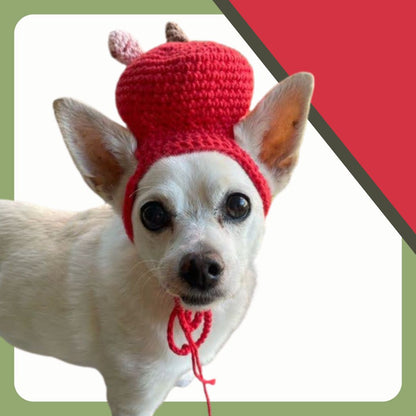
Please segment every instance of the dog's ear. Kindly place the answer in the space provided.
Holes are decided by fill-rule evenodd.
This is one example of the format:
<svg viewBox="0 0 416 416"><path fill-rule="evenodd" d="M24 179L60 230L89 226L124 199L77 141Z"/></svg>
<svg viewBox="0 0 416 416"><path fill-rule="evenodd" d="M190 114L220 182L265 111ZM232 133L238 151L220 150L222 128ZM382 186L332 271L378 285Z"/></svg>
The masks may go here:
<svg viewBox="0 0 416 416"><path fill-rule="evenodd" d="M84 104L68 98L55 100L53 105L56 118L65 142L74 162L87 184L108 203L118 208L122 200L122 187L127 178L133 173L137 162L134 155L136 147L136 141L130 132L125 128L112 121L100 113Z"/></svg>
<svg viewBox="0 0 416 416"><path fill-rule="evenodd" d="M271 90L246 117L239 122L234 128L235 137L240 146L249 153L256 162L268 181L273 195L277 194L288 182L292 171L297 162L299 148L305 125L307 120L314 83L314 77L308 73L298 73L287 78Z"/></svg>

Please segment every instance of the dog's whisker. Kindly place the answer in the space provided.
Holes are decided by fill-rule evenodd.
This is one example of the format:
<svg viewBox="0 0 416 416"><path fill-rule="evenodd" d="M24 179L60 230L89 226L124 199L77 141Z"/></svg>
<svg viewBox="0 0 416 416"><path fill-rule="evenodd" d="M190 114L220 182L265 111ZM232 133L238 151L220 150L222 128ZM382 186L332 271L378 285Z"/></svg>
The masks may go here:
<svg viewBox="0 0 416 416"><path fill-rule="evenodd" d="M138 268L143 265L147 266L149 264L154 264L158 263L154 260L140 260L134 264L134 265L126 272L130 274L131 273Z"/></svg>

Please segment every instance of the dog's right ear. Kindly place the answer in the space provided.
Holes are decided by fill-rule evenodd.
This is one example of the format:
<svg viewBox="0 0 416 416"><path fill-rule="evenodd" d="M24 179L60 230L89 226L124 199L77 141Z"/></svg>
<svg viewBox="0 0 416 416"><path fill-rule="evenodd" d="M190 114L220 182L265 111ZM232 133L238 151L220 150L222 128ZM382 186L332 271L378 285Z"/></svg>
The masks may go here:
<svg viewBox="0 0 416 416"><path fill-rule="evenodd" d="M125 128L109 119L97 111L77 101L67 98L55 100L53 105L56 118L65 142L74 162L86 183L100 196L118 210L121 206L125 183L134 171L137 163L134 154L137 144L132 134Z"/></svg>
<svg viewBox="0 0 416 416"><path fill-rule="evenodd" d="M266 95L249 114L234 126L235 137L240 146L247 151L258 165L261 171L268 181L273 196L285 187L297 162L300 143L307 120L314 83L314 78L310 73L301 72L288 77L271 90Z"/></svg>

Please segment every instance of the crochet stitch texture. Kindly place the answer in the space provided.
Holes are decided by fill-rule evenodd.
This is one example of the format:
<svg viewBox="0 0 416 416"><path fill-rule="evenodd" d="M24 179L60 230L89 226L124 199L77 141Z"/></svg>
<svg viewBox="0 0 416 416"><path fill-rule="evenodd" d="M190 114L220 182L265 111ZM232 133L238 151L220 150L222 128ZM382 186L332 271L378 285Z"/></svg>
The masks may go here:
<svg viewBox="0 0 416 416"><path fill-rule="evenodd" d="M189 41L191 42L169 42L140 55L129 64L119 80L116 91L116 104L121 117L137 140L136 156L138 163L136 171L129 181L126 190L123 211L123 220L128 237L133 241L133 227L131 221L131 215L137 187L143 176L156 161L164 157L203 151L215 151L227 155L239 163L255 185L263 201L264 214L267 214L271 201L270 188L255 162L235 141L232 127L248 112L253 90L253 77L252 68L244 57L236 50L214 42Z"/></svg>

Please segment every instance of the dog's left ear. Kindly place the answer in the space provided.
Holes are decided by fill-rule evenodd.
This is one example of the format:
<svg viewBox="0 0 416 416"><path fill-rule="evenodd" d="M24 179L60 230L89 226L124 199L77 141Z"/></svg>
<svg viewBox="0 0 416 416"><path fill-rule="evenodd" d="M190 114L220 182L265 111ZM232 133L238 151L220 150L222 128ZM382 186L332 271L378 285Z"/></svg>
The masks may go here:
<svg viewBox="0 0 416 416"><path fill-rule="evenodd" d="M288 182L292 171L297 162L299 149L305 125L307 120L314 83L314 77L308 73L298 73L287 78L271 90L257 105L251 112L234 127L235 138L241 147L248 152L258 165L261 171L268 181L273 195L277 194Z"/></svg>
<svg viewBox="0 0 416 416"><path fill-rule="evenodd" d="M120 212L124 194L125 183L134 171L137 164L134 154L137 142L128 130L87 105L69 98L64 98L54 101L54 109L56 118L65 142L74 162L83 178L90 188Z"/></svg>

